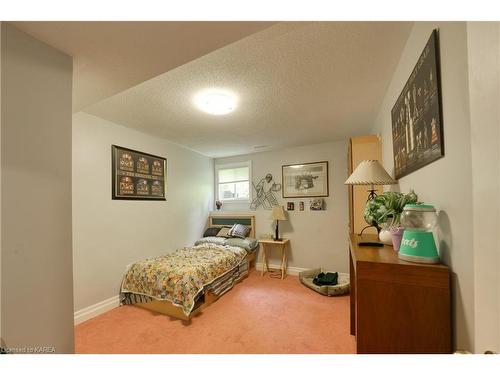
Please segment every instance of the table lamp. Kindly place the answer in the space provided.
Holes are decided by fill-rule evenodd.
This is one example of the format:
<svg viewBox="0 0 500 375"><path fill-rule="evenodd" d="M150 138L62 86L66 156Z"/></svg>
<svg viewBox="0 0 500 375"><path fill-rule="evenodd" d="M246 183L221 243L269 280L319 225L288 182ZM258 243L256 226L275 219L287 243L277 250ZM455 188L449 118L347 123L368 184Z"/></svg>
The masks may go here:
<svg viewBox="0 0 500 375"><path fill-rule="evenodd" d="M287 219L284 210L282 206L274 206L272 209L272 219L277 221L276 222L275 236L274 241L279 241L283 240L279 237L279 221L286 221Z"/></svg>
<svg viewBox="0 0 500 375"><path fill-rule="evenodd" d="M390 176L380 163L376 160L363 160L356 168L345 182L346 185L370 185L369 193L367 201L376 197L375 189L375 185L386 185L395 184L398 182ZM370 227L375 227L379 233L380 228L376 223L372 223L361 230L361 235L364 230Z"/></svg>

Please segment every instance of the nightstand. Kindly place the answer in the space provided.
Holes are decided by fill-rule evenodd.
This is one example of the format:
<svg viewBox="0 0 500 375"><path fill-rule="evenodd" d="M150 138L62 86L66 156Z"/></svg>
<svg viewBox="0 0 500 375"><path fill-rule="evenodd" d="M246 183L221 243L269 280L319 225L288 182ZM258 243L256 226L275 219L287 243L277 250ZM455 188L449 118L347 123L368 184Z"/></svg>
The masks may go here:
<svg viewBox="0 0 500 375"><path fill-rule="evenodd" d="M280 248L281 252L281 264L280 268L281 272L281 279L284 279L286 272L286 251L289 243L289 239L284 239L277 241L270 239L262 239L258 241L260 242L262 249L262 269L261 276L263 276L265 272L269 271L267 250L270 248L276 247Z"/></svg>

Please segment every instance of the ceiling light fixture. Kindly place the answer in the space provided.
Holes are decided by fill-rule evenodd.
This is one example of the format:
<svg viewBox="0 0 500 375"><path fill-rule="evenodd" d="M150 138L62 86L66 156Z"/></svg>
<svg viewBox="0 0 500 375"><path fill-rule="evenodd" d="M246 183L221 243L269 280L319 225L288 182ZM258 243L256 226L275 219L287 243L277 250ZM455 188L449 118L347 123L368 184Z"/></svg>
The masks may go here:
<svg viewBox="0 0 500 375"><path fill-rule="evenodd" d="M195 105L201 110L207 113L214 115L223 115L227 114L231 112L236 108L236 104L237 100L235 95L227 91L217 90L204 90L196 95L194 99Z"/></svg>

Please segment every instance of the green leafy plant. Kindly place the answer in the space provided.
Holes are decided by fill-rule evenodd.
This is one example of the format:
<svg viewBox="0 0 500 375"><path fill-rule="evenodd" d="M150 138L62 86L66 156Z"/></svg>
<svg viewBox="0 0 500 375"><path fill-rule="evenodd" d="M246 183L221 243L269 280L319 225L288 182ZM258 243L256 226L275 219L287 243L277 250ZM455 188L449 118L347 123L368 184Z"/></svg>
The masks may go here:
<svg viewBox="0 0 500 375"><path fill-rule="evenodd" d="M403 209L406 204L416 204L418 201L418 197L412 190L407 194L396 192L386 192L372 199L367 201L365 208L364 215L365 221L369 224L379 226L385 223L391 226L397 226L400 224L401 216Z"/></svg>

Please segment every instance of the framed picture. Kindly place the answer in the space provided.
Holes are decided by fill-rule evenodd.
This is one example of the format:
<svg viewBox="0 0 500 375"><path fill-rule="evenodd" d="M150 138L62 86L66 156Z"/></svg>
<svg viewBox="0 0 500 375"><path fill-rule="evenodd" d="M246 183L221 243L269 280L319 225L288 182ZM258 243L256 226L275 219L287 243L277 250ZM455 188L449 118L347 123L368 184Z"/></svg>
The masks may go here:
<svg viewBox="0 0 500 375"><path fill-rule="evenodd" d="M328 184L328 161L323 161L321 162L317 162L282 166L282 192L283 198L319 197L326 197L329 195Z"/></svg>
<svg viewBox="0 0 500 375"><path fill-rule="evenodd" d="M112 199L147 200L166 200L166 159L161 157L114 145L112 145Z"/></svg>
<svg viewBox="0 0 500 375"><path fill-rule="evenodd" d="M392 121L392 133L395 177L398 179L444 156L444 148L439 58L438 33L435 29L429 39L400 95L391 111Z"/></svg>
<svg viewBox="0 0 500 375"><path fill-rule="evenodd" d="M320 198L317 198L310 201L310 210L313 211L320 211L324 210L325 206L324 199Z"/></svg>

